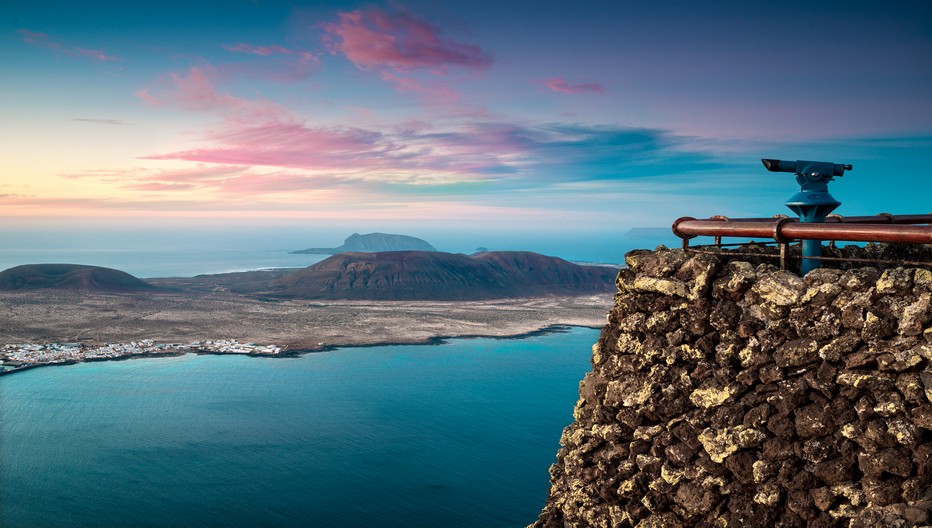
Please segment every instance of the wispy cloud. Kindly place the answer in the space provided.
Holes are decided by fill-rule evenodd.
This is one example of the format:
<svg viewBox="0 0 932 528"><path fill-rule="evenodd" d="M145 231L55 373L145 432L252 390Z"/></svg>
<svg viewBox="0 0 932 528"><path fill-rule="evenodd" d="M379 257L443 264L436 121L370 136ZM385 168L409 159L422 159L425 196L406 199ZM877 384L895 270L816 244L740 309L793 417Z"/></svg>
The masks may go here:
<svg viewBox="0 0 932 528"><path fill-rule="evenodd" d="M325 41L331 52L343 54L358 67L365 69L378 69L387 68L403 74L422 68L439 75L444 73L452 66L474 70L487 69L492 63L492 57L477 46L445 38L437 27L427 21L405 12L385 10L373 7L369 9L338 13L339 22L322 24L327 35Z"/></svg>
<svg viewBox="0 0 932 528"><path fill-rule="evenodd" d="M127 125L128 123L119 120L113 119L89 118L72 118L71 121L83 122L96 124L111 125Z"/></svg>
<svg viewBox="0 0 932 528"><path fill-rule="evenodd" d="M200 148L148 156L145 159L174 159L212 163L256 165L286 168L299 168L313 170L326 170L330 169L355 170L388 165L398 149L379 132L347 127L310 127L302 123L269 121L259 124L228 123L224 129L211 131L205 134L205 139L213 145Z"/></svg>
<svg viewBox="0 0 932 528"><path fill-rule="evenodd" d="M127 169L91 170L60 174L62 178L77 180L90 180L102 183L121 184L144 182L158 182L168 184L192 184L199 181L212 180L232 176L248 170L249 166L223 165L209 165L199 164L194 166L178 169L156 169L144 167L139 167Z"/></svg>
<svg viewBox="0 0 932 528"><path fill-rule="evenodd" d="M33 46L46 49L72 57L76 57L87 58L98 61L113 61L118 60L118 57L108 54L102 50L90 49L81 47L67 46L59 42L52 40L47 33L36 32L26 29L20 29L18 32L22 41Z"/></svg>
<svg viewBox="0 0 932 528"><path fill-rule="evenodd" d="M264 46L256 46L245 43L240 43L233 45L223 45L223 48L229 51L264 56L269 56L277 54L291 54L296 53L295 51L278 45Z"/></svg>
<svg viewBox="0 0 932 528"><path fill-rule="evenodd" d="M203 195L252 196L313 191L349 186L361 189L368 186L364 179L349 175L300 173L277 170L263 172L246 165L200 164L178 169L159 169L148 167L114 170L90 170L60 175L66 179L83 180L134 191L144 191L162 194L176 192L188 195L199 192Z"/></svg>
<svg viewBox="0 0 932 528"><path fill-rule="evenodd" d="M457 91L451 87L443 83L437 82L426 82L414 77L405 77L397 75L390 71L381 71L380 77L394 86L397 91L417 94L422 96L433 103L448 104L452 104L458 102L460 98Z"/></svg>
<svg viewBox="0 0 932 528"><path fill-rule="evenodd" d="M554 92L575 95L575 94L590 93L601 94L605 92L604 86L598 83L586 83L572 84L559 77L546 79L539 82Z"/></svg>
<svg viewBox="0 0 932 528"><path fill-rule="evenodd" d="M212 66L201 67L192 67L185 73L173 72L162 78L156 85L133 92L137 97L151 106L168 106L190 111L202 111L217 112L230 118L254 122L281 121L290 115L289 111L277 103L262 99L251 100L239 98L227 93L218 92L210 79L218 74Z"/></svg>
<svg viewBox="0 0 932 528"><path fill-rule="evenodd" d="M306 79L318 71L321 65L319 58L312 52L283 47L278 45L258 46L245 43L238 43L231 45L224 45L223 48L231 52L254 56L254 60L221 64L215 68L223 75L238 76L284 82L300 81Z"/></svg>

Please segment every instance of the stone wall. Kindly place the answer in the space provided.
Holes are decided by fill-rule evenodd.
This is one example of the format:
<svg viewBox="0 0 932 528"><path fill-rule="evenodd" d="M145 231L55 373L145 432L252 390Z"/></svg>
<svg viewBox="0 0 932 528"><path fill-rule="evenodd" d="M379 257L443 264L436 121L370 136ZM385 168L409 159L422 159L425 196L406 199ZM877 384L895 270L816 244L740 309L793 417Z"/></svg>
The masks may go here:
<svg viewBox="0 0 932 528"><path fill-rule="evenodd" d="M581 382L574 423L564 430L556 463L551 468L551 494L535 527L624 527L923 526L932 520L932 271L922 269L818 269L802 278L771 266L659 248L656 252L638 251L626 255L628 267L619 273L614 307L592 355L593 370Z"/></svg>

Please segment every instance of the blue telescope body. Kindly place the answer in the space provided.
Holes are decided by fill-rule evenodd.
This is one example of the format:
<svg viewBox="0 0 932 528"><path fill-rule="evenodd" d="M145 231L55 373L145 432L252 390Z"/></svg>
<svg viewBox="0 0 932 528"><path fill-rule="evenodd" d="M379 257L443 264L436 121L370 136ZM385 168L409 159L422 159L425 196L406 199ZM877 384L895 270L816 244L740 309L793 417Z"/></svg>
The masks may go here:
<svg viewBox="0 0 932 528"><path fill-rule="evenodd" d="M761 159L768 171L794 173L801 190L785 202L786 206L799 216L800 222L824 222L825 217L841 204L828 193L828 183L836 177L841 177L846 170L852 170L852 165L799 160L793 161ZM802 240L803 254L801 269L802 276L820 266L820 261L805 257L821 257L821 240Z"/></svg>

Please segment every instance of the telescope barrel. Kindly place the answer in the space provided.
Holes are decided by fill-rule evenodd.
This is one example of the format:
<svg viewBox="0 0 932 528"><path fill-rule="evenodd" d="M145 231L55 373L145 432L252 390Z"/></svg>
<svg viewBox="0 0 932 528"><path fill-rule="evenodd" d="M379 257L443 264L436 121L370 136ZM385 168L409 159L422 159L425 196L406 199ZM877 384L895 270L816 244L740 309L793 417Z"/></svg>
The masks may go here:
<svg viewBox="0 0 932 528"><path fill-rule="evenodd" d="M809 175L810 172L816 172L824 176L828 176L839 177L843 176L845 170L852 170L852 164L841 164L822 162L805 161L803 160L791 161L771 159L760 159L769 172L783 172L794 173L798 175Z"/></svg>
<svg viewBox="0 0 932 528"><path fill-rule="evenodd" d="M769 172L783 172L796 173L797 167L797 162L793 161L785 161L773 159L760 159Z"/></svg>

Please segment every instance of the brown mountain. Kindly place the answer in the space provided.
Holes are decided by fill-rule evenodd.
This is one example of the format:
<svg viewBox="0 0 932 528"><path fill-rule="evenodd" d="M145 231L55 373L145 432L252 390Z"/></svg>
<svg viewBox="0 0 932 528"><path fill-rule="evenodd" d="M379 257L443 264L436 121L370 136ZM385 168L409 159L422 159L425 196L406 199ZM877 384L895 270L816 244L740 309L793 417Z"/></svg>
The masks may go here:
<svg viewBox="0 0 932 528"><path fill-rule="evenodd" d="M14 267L0 272L0 290L62 289L91 292L139 292L157 290L158 288L122 271L103 267L69 264L33 264Z"/></svg>
<svg viewBox="0 0 932 528"><path fill-rule="evenodd" d="M396 251L373 253L341 253L311 266L272 281L266 295L289 298L322 299L423 300L463 300L613 292L617 270L605 267L576 265L561 259L528 252L484 252L472 256L439 252L413 251Z"/></svg>

